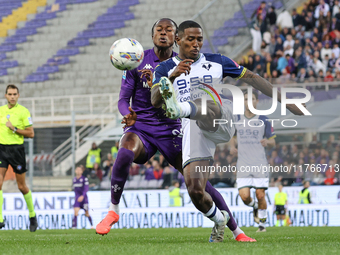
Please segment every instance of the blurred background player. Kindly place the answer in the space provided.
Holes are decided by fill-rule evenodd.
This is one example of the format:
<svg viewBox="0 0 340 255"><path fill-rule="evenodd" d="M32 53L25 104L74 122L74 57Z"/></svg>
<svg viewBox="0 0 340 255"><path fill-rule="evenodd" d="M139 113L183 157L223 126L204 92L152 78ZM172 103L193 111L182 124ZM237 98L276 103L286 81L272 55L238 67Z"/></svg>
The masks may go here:
<svg viewBox="0 0 340 255"><path fill-rule="evenodd" d="M266 232L265 226L267 215L267 205L265 197L265 190L267 190L269 185L269 170L263 172L262 166L268 166L265 148L275 146L275 138L276 136L270 122L268 121L266 116L253 114L249 109L248 104L248 91L244 92L245 104L245 111L244 115L240 115L235 126L236 130L235 136L231 140L231 147L230 154L238 154L237 169L237 185L239 192L239 194L245 205L253 207L254 219L259 225L257 232ZM253 91L251 98L255 110L259 101L257 92ZM256 189L256 194L257 202L250 196L250 188ZM249 168L251 171L245 171L245 168ZM238 146L236 150L236 142Z"/></svg>
<svg viewBox="0 0 340 255"><path fill-rule="evenodd" d="M298 203L301 204L310 204L312 203L309 190L308 188L310 187L310 182L308 181L304 181L303 184L303 188L300 192L299 195L299 199Z"/></svg>
<svg viewBox="0 0 340 255"><path fill-rule="evenodd" d="M277 220L276 222L276 226L285 226L286 215L286 211L285 204L286 206L288 202L287 197L287 193L282 191L283 187L283 186L281 183L278 187L279 191L280 192L276 193L274 198L275 212Z"/></svg>
<svg viewBox="0 0 340 255"><path fill-rule="evenodd" d="M5 226L2 213L3 201L3 197L2 186L5 175L9 165L12 167L15 174L18 187L24 197L29 211L30 229L31 233L37 230L38 225L33 203L31 192L27 186L25 181L26 171L26 164L24 142L24 137L33 138L34 134L33 124L30 113L27 108L17 103L19 98L19 89L14 85L8 85L6 89L5 96L8 102L8 103L0 108L0 229Z"/></svg>
<svg viewBox="0 0 340 255"><path fill-rule="evenodd" d="M151 32L154 45L154 48L144 51L145 55L143 61L140 66L142 70L135 69L123 73L122 83L120 93L120 98L118 104L119 111L123 115L124 133L120 141L119 148L112 172L111 185L111 204L107 215L97 226L95 231L99 234L107 234L110 230L112 225L119 221L119 203L129 171L132 162L143 164L146 162L159 150L168 162L178 170L182 170L182 152L181 123L179 119L172 120L166 117L164 110L156 108L151 104L151 97L150 88L152 85L152 72L161 62L177 55L173 50L175 39L177 32L177 25L172 19L164 18L157 21L153 26ZM223 198L216 189L215 190L208 181L206 189L208 193L212 196L218 208L225 210L231 215L230 211ZM238 226L232 215L227 224L237 241L248 241L255 240L246 236ZM158 92L157 103L162 103L162 98ZM132 103L130 108L130 98Z"/></svg>
<svg viewBox="0 0 340 255"><path fill-rule="evenodd" d="M72 223L72 228L76 229L77 227L77 218L80 209L84 209L85 211L85 216L89 218L88 219L91 225L92 230L93 228L93 224L92 219L89 213L89 209L88 202L87 192L89 189L89 185L88 178L83 176L82 175L83 171L81 167L79 165L75 170L75 174L76 174L75 178L73 180L73 188L75 193L74 212L74 217Z"/></svg>

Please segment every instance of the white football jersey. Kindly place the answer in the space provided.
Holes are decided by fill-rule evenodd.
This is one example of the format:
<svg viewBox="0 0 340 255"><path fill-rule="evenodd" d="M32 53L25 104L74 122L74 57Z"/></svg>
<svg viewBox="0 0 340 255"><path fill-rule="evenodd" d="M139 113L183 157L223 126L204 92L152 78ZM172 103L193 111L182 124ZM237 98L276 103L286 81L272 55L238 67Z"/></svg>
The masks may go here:
<svg viewBox="0 0 340 255"><path fill-rule="evenodd" d="M265 151L265 147L262 146L260 141L265 138L270 139L275 138L276 136L270 122L269 122L267 117L262 115L256 115L252 118L248 119L245 115L238 115L238 119L235 125L238 147L238 160L237 165L239 170L239 166L263 166L268 164Z"/></svg>

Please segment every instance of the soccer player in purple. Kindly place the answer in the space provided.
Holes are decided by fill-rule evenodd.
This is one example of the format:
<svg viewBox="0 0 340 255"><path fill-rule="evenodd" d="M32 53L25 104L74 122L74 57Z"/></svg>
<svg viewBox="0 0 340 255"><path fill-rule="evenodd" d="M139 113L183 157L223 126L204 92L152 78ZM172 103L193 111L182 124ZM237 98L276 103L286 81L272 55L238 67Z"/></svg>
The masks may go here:
<svg viewBox="0 0 340 255"><path fill-rule="evenodd" d="M83 171L81 167L77 166L79 167L76 167L75 172L76 176L73 180L73 186L75 194L74 211L74 217L72 223L72 228L77 228L77 218L80 209L84 209L85 211L85 216L88 217L92 230L93 228L93 224L91 216L89 215L88 200L87 194L86 194L89 189L89 185L87 177L82 176Z"/></svg>
<svg viewBox="0 0 340 255"><path fill-rule="evenodd" d="M107 216L96 226L96 233L103 235L108 233L113 225L119 220L119 204L123 189L129 173L129 169L132 162L143 164L148 160L159 150L168 162L178 170L182 172L182 150L181 123L179 119L173 121L165 116L165 111L160 108L156 108L152 106L150 89L152 85L152 74L156 66L168 59L177 55L173 50L177 29L176 23L170 19L166 18L157 21L152 28L152 37L154 45L153 49L144 51L145 55L143 61L138 68L130 71L125 71L123 74L120 95L118 105L119 111L123 115L124 133L120 141L117 157L112 169L111 186L111 204ZM206 190L211 196L217 207L228 212L231 216L227 224L237 241L249 241L253 240L245 235L242 230L238 227L232 215L223 198L217 190L216 191L208 181ZM216 240L217 243L223 240Z"/></svg>

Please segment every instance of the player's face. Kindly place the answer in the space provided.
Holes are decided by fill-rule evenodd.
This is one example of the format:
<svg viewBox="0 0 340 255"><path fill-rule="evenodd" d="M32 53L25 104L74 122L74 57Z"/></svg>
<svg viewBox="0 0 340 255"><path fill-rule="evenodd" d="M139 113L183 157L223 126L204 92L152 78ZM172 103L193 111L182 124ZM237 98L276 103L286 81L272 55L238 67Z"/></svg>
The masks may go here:
<svg viewBox="0 0 340 255"><path fill-rule="evenodd" d="M200 28L188 28L186 29L185 29L183 34L177 39L177 43L180 49L180 57L184 59L191 59L195 60L199 55L200 49L202 48L203 42L203 36L202 29Z"/></svg>
<svg viewBox="0 0 340 255"><path fill-rule="evenodd" d="M173 46L175 39L176 28L172 22L170 20L164 19L165 20L160 20L155 26L153 32L153 37L152 35L154 45L158 47L159 48L169 48Z"/></svg>
<svg viewBox="0 0 340 255"><path fill-rule="evenodd" d="M14 106L15 106L18 100L19 96L18 90L17 89L13 89L9 88L6 93L5 96L7 100L9 105Z"/></svg>
<svg viewBox="0 0 340 255"><path fill-rule="evenodd" d="M256 109L256 108L258 101L255 96L256 95L252 94L252 103L255 109ZM245 100L244 98L245 102L244 100L245 105L245 109L248 110L249 110L248 103L248 94L245 94Z"/></svg>
<svg viewBox="0 0 340 255"><path fill-rule="evenodd" d="M77 176L81 176L83 172L82 169L83 168L77 167L75 170L76 177Z"/></svg>

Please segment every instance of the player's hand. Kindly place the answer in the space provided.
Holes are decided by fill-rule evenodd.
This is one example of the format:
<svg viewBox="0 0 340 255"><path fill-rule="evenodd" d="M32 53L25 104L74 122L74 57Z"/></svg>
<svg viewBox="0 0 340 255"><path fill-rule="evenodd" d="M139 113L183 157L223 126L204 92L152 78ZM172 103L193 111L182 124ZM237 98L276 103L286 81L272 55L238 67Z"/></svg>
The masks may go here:
<svg viewBox="0 0 340 255"><path fill-rule="evenodd" d="M121 124L126 124L123 127L124 130L126 127L133 126L135 123L137 119L137 115L130 106L129 109L130 113L124 116L122 121Z"/></svg>
<svg viewBox="0 0 340 255"><path fill-rule="evenodd" d="M8 121L6 123L6 127L7 127L13 131L14 129L14 127L8 117Z"/></svg>
<svg viewBox="0 0 340 255"><path fill-rule="evenodd" d="M295 115L304 115L304 113L294 104L288 104L287 103L286 108L289 110ZM306 108L306 107L305 103L301 104Z"/></svg>
<svg viewBox="0 0 340 255"><path fill-rule="evenodd" d="M266 139L262 139L260 142L263 147L266 147L268 144L268 140Z"/></svg>
<svg viewBox="0 0 340 255"><path fill-rule="evenodd" d="M82 202L84 200L84 196L80 196L77 200L77 202Z"/></svg>
<svg viewBox="0 0 340 255"><path fill-rule="evenodd" d="M232 147L230 150L230 154L233 155L237 155L238 151L236 147Z"/></svg>
<svg viewBox="0 0 340 255"><path fill-rule="evenodd" d="M147 69L142 69L144 70L139 70L137 71L142 73L140 77L141 78L145 77L147 81L148 86L151 88L153 84L152 83L153 78L153 74L151 70Z"/></svg>
<svg viewBox="0 0 340 255"><path fill-rule="evenodd" d="M170 80L173 82L174 79L178 77L182 74L184 73L186 75L190 74L191 68L191 64L195 61L191 59L186 59L182 61L181 61L177 66L170 76Z"/></svg>

